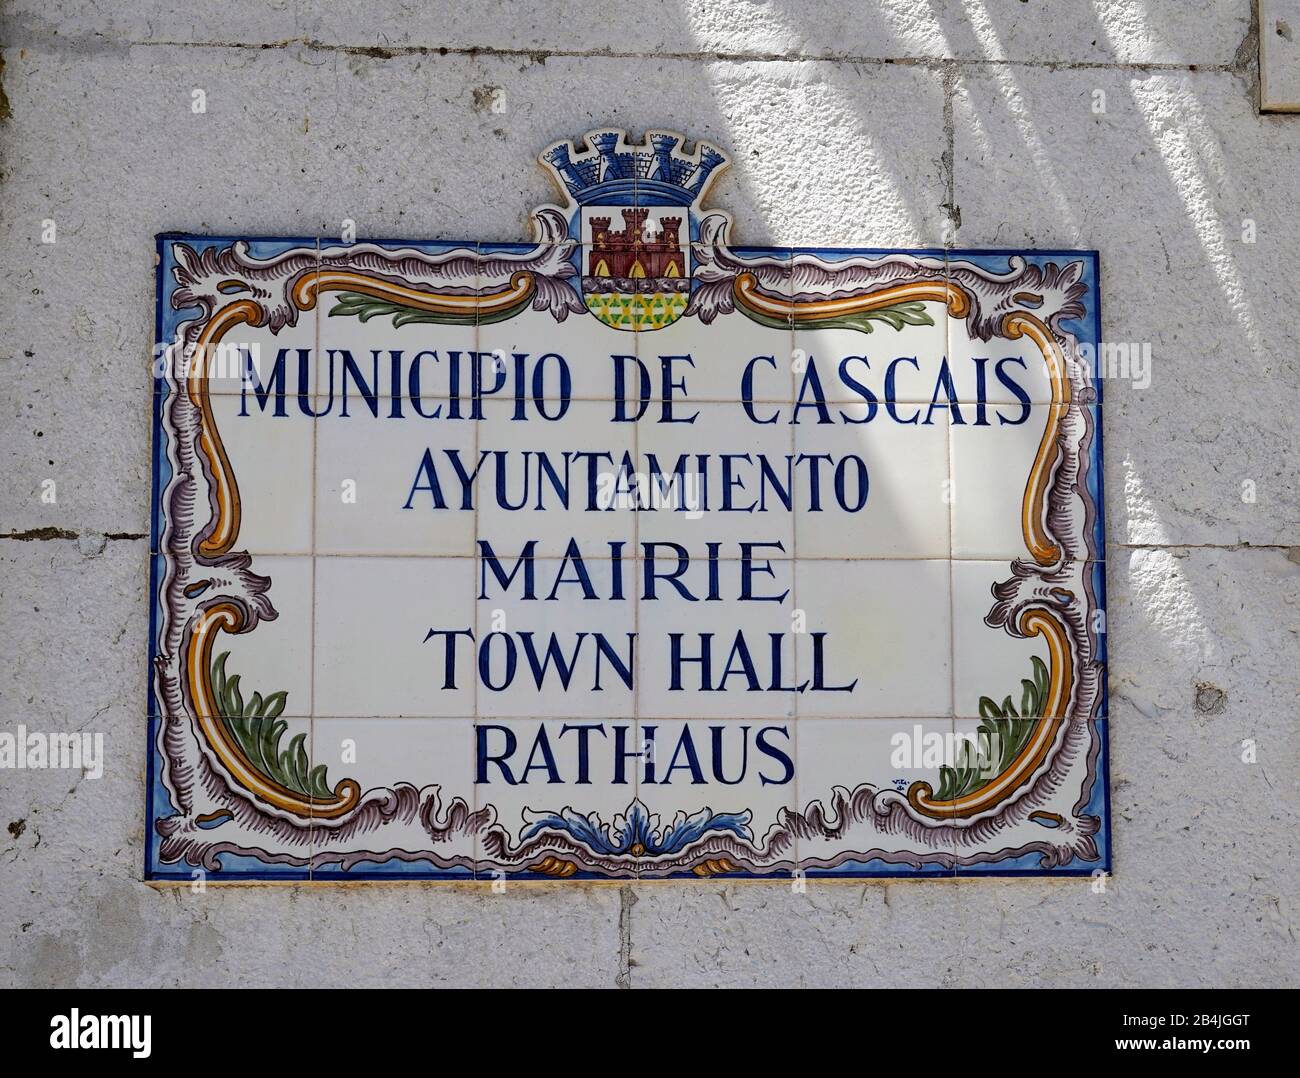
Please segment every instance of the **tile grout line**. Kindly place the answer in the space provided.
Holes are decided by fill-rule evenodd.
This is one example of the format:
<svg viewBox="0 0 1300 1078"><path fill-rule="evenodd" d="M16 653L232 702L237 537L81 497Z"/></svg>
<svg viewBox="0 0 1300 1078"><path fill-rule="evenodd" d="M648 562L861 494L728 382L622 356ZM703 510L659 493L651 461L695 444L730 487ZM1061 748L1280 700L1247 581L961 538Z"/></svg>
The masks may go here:
<svg viewBox="0 0 1300 1078"><path fill-rule="evenodd" d="M833 554L813 554L803 556L803 561L844 562L939 562L951 560L961 563L976 563L1005 560L1023 556L1024 550L1016 550L949 559L936 555L921 555L909 556L898 554L870 555L857 557ZM407 552L381 552L357 554L346 554L323 551L315 554L319 559L394 560L427 561L436 560L470 560L475 555L463 554L419 554ZM1225 551L1295 551L1298 546L1282 544L1233 546L1198 544L1109 544L1121 549L1138 550L1172 550L1205 549ZM264 558L300 559L314 556L309 552L251 548L247 553ZM601 563L613 560L612 554L583 554L585 562ZM535 562L564 560L564 553L535 555L531 560ZM740 555L719 555L718 562L726 564L744 560ZM795 560L788 556L766 558L777 563ZM1097 562L1106 559L1089 559Z"/></svg>
<svg viewBox="0 0 1300 1078"><path fill-rule="evenodd" d="M641 634L640 565L641 487L639 481L641 465L640 437L641 421L632 424L633 464L639 476L635 480L637 495L632 504L633 568L632 592L633 606L634 656L634 681L632 705L632 726L635 739L635 750L639 754L643 751L641 720L641 694L644 675L644 641ZM632 937L631 918L631 904L636 900L634 895L629 899L627 891L620 891L620 928L627 932L620 958L624 961L625 987L631 988ZM638 755L636 761L633 786L634 802L639 802L645 761ZM641 364L641 334L634 321L634 355ZM581 274L583 251L579 245L579 270ZM632 875L632 882L639 880L640 871ZM610 401L614 401L614 392L611 386ZM634 194L634 204L639 205L639 201Z"/></svg>
<svg viewBox="0 0 1300 1078"><path fill-rule="evenodd" d="M955 522L956 504L953 407L949 407L946 424L949 540L948 544L949 636L949 652L948 657L950 690L948 727L949 735L955 735L958 709L956 673L957 653L956 647L955 542ZM952 354L953 320L948 307L946 286L942 308L944 317L944 357L949 360ZM944 251L944 277L945 287L950 279L950 263L948 249ZM950 192L956 188L953 180L952 161L950 156ZM956 858L956 844L954 839L952 854ZM944 108L950 110L951 95ZM952 137L950 126L949 130L950 146ZM954 862L953 874L955 878L956 867ZM956 744L950 737L949 744ZM950 214L955 211L950 205Z"/></svg>
<svg viewBox="0 0 1300 1078"><path fill-rule="evenodd" d="M798 345L793 314L793 263L794 251L790 249L787 256L786 290L789 303L789 351L787 364L790 372L789 393L791 411L790 432L790 451L793 458L797 458L798 432L795 420L794 405L798 395L797 378L794 363ZM793 604L792 611L796 614L800 610L798 595L798 538L800 529L799 498L800 482L796 459L791 495L795 511L791 526L791 556L789 560ZM793 708L791 749L794 766L793 787L793 807L795 814L803 810L801 789L802 773L799 757L801 704L801 698L796 689L792 703ZM793 685L798 686L801 669L799 634L792 634ZM801 861L800 840L796 832L792 853L792 879L800 870Z"/></svg>
<svg viewBox="0 0 1300 1078"><path fill-rule="evenodd" d="M473 420L473 460L475 471L471 489L473 522L472 527L470 591L473 629L477 638L480 629L479 614L478 585L482 573L479 543L479 516L481 488L479 469L480 439L480 421ZM477 816L480 809L480 789L477 780L477 748L479 733L479 677L476 656L477 649L484 641L476 639L470 674L473 690L470 710L472 714L469 767L470 790L473 813ZM481 314L479 302L474 305L474 321L472 370L476 379L480 370ZM475 256L475 299L479 300L481 288L483 241L476 241L474 245ZM480 831L475 829L470 877L477 882L479 877L478 866L481 851ZM472 412L478 409L477 402L471 401Z"/></svg>
<svg viewBox="0 0 1300 1078"><path fill-rule="evenodd" d="M536 399L549 404L565 399L572 403L592 403L606 405L613 403L613 396L601 397L574 394L567 398L546 394ZM882 402L887 399L896 404L927 406L933 403L930 397L922 395L914 398L904 393L891 398L881 397ZM688 398L690 404L739 404L738 398L700 396ZM784 398L759 395L752 397L753 404L785 405L792 402ZM839 407L861 404L857 399L826 397L827 407ZM420 399L445 403L453 399L451 394L421 392ZM107 538L148 538L146 533L104 533ZM509 398L484 395L483 404L513 404ZM238 392L215 392L209 395L214 399L240 396ZM959 393L955 403L971 405L978 402ZM375 395L379 401L391 401L395 394L380 392ZM308 395L315 402L329 394L314 391ZM1031 400L1030 404L1052 404L1050 400ZM291 392L285 391L286 398L294 396ZM527 399L534 400L530 392ZM400 393L396 396L407 397Z"/></svg>
<svg viewBox="0 0 1300 1078"><path fill-rule="evenodd" d="M311 612L308 632L310 664L309 698L311 759L312 767L318 766L317 745L316 685L317 675L316 629L317 615L317 517L319 494L319 459L318 432L319 416L313 415L311 419L312 433L312 469L310 534L311 538ZM321 244L319 235L316 239L316 269L314 317L315 329L315 376L312 383L319 385L319 373L321 369L321 330L320 317L322 301L319 288L320 276ZM315 829L314 822L309 831L308 882L314 877Z"/></svg>
<svg viewBox="0 0 1300 1078"><path fill-rule="evenodd" d="M408 57L450 57L542 61L548 58L584 60L632 60L710 63L824 64L941 70L945 65L977 69L1022 68L1052 71L1170 72L1200 74L1247 75L1238 60L1209 62L1158 60L1087 60L936 56L878 56L854 54L811 54L734 50L642 52L632 50L600 49L526 48L483 45L383 45L334 42L299 36L257 42L138 39L127 36L106 42L102 33L92 32L91 39L29 31L24 40L29 48L59 49L85 45L89 39L99 46L122 48L145 47L222 50L275 51L296 47L311 51L360 56L384 61Z"/></svg>

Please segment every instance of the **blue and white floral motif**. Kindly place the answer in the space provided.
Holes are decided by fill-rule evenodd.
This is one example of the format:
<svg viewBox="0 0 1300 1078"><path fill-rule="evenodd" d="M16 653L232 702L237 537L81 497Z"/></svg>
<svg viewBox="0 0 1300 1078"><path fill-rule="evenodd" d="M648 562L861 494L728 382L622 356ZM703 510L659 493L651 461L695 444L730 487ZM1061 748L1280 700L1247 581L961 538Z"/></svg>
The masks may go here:
<svg viewBox="0 0 1300 1078"><path fill-rule="evenodd" d="M731 835L752 844L755 838L750 827L752 813L749 809L738 813L715 813L708 806L692 814L678 810L670 824L664 827L658 814L652 814L637 798L608 824L595 812L585 815L567 807L557 812L524 812L525 824L522 837L525 842L548 832L560 832L568 835L594 854L605 856L659 857L677 855L699 840L711 834Z"/></svg>

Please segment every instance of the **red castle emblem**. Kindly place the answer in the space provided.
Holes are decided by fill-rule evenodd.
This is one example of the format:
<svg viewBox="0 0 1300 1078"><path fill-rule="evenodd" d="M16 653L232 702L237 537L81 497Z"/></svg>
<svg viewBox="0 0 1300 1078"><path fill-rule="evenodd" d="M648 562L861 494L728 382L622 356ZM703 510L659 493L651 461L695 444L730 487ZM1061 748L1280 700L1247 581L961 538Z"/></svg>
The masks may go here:
<svg viewBox="0 0 1300 1078"><path fill-rule="evenodd" d="M682 276L683 254L679 238L682 217L664 217L658 223L659 229L657 233L647 228L647 208L623 209L624 228L620 231L610 231L611 217L591 217L592 244L589 249L588 274L593 277L638 278L678 278Z"/></svg>

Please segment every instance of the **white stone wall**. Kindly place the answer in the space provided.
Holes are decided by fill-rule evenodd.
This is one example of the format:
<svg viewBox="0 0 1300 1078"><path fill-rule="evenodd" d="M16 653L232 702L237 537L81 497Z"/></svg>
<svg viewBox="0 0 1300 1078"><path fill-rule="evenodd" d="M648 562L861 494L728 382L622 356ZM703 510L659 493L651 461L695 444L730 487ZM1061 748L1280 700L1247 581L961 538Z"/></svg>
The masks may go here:
<svg viewBox="0 0 1300 1078"><path fill-rule="evenodd" d="M1297 826L1300 822L1300 348L1295 297L1300 238L1300 118L1255 113L1257 31L1248 0L1034 0L512 2L231 0L218 4L5 0L0 28L0 661L0 726L105 731L109 766L99 781L60 771L0 773L0 985L894 985L1191 986L1297 984ZM156 231L335 235L346 217L367 237L526 239L525 212L553 195L533 156L547 142L603 125L673 128L728 148L736 159L711 201L734 212L741 243L1086 247L1101 251L1106 339L1151 343L1153 384L1104 386L1114 875L1103 895L1081 879L812 884L805 895L772 884L516 885L505 890L413 885L156 890L143 884L150 390ZM57 243L41 244L43 220L57 222ZM57 505L39 498L48 478L57 481ZM206 114L191 113L193 89L206 93Z"/></svg>

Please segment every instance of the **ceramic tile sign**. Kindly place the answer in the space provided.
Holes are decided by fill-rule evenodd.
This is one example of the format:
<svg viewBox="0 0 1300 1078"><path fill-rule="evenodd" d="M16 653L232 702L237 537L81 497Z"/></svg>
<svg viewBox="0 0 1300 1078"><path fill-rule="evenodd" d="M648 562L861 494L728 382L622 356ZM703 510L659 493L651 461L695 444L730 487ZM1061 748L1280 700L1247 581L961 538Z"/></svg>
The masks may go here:
<svg viewBox="0 0 1300 1078"><path fill-rule="evenodd" d="M612 129L552 145L540 155L565 200L534 212L532 243L160 235L147 875L152 879L655 879L1088 874L1108 869L1097 259L1094 252L790 249L735 246L728 214L703 205L727 157L713 146L654 131L641 144Z"/></svg>

